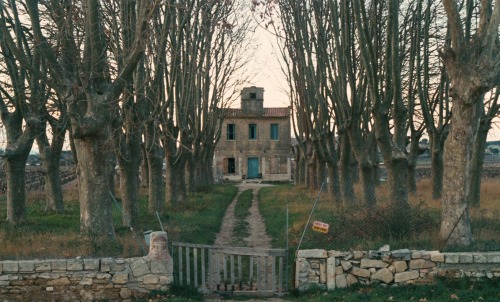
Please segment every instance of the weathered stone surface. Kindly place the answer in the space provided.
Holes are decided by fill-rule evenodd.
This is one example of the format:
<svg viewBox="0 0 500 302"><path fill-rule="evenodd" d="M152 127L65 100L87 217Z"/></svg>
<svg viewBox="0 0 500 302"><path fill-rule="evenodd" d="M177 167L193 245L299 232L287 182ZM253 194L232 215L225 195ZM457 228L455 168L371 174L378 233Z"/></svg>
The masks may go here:
<svg viewBox="0 0 500 302"><path fill-rule="evenodd" d="M126 288L121 288L120 291L120 298L123 299L129 299L131 297L132 293L130 289Z"/></svg>
<svg viewBox="0 0 500 302"><path fill-rule="evenodd" d="M143 284L158 284L159 282L159 277L157 275L147 274L149 275L145 275L137 279L140 281L142 281Z"/></svg>
<svg viewBox="0 0 500 302"><path fill-rule="evenodd" d="M463 253L459 254L459 263L473 263L473 255L469 253Z"/></svg>
<svg viewBox="0 0 500 302"><path fill-rule="evenodd" d="M410 271L406 272L396 273L394 277L394 281L397 283L404 282L406 282L410 280L417 279L419 276L419 271Z"/></svg>
<svg viewBox="0 0 500 302"><path fill-rule="evenodd" d="M97 279L110 279L112 275L108 273L97 273L96 276Z"/></svg>
<svg viewBox="0 0 500 302"><path fill-rule="evenodd" d="M382 259L384 257L390 256L391 254L391 252L389 251L378 251L370 250L368 254L368 258L371 259Z"/></svg>
<svg viewBox="0 0 500 302"><path fill-rule="evenodd" d="M326 283L326 263L322 262L321 264L320 262L319 274L320 272L319 278L320 276L320 283Z"/></svg>
<svg viewBox="0 0 500 302"><path fill-rule="evenodd" d="M459 263L459 254L455 253L445 253L445 263L451 263L449 264L455 263Z"/></svg>
<svg viewBox="0 0 500 302"><path fill-rule="evenodd" d="M365 278L369 278L371 274L369 270L356 267L353 267L351 270L351 274L353 274L355 276Z"/></svg>
<svg viewBox="0 0 500 302"><path fill-rule="evenodd" d="M365 255L366 253L363 251L354 251L352 252L353 256L354 259L358 260L362 259Z"/></svg>
<svg viewBox="0 0 500 302"><path fill-rule="evenodd" d="M443 263L445 260L444 254L438 251L431 251L430 254L430 260L434 262L438 262Z"/></svg>
<svg viewBox="0 0 500 302"><path fill-rule="evenodd" d="M400 250L395 250L391 252L391 258L394 260L407 260L405 261L411 260L411 251L408 249L398 249Z"/></svg>
<svg viewBox="0 0 500 302"><path fill-rule="evenodd" d="M422 258L422 254L421 251L412 250L411 255L411 259L420 259Z"/></svg>
<svg viewBox="0 0 500 302"><path fill-rule="evenodd" d="M335 269L335 274L338 275L343 273L344 271L342 267L343 266L336 266Z"/></svg>
<svg viewBox="0 0 500 302"><path fill-rule="evenodd" d="M343 260L340 262L342 267L344 271L347 271L352 268L352 265L350 261L343 261Z"/></svg>
<svg viewBox="0 0 500 302"><path fill-rule="evenodd" d="M335 283L336 269L335 264L336 262L334 257L331 257L327 258L326 280L327 289L330 290L336 289L335 288Z"/></svg>
<svg viewBox="0 0 500 302"><path fill-rule="evenodd" d="M474 263L487 263L487 259L486 255L481 253L482 254L475 254L473 255L474 261Z"/></svg>
<svg viewBox="0 0 500 302"><path fill-rule="evenodd" d="M396 261L391 264L394 266L396 274L397 273L403 272L407 270L408 266L406 261Z"/></svg>
<svg viewBox="0 0 500 302"><path fill-rule="evenodd" d="M124 284L128 283L129 278L128 273L124 272L118 272L114 274L112 278L112 282L115 284Z"/></svg>
<svg viewBox="0 0 500 302"><path fill-rule="evenodd" d="M79 284L82 285L92 285L93 283L93 279L91 278L84 278L80 280Z"/></svg>
<svg viewBox="0 0 500 302"><path fill-rule="evenodd" d="M500 263L500 253L490 253L492 254L487 254L487 263Z"/></svg>
<svg viewBox="0 0 500 302"><path fill-rule="evenodd" d="M81 259L70 259L68 260L67 261L67 271L79 271L83 270L83 260Z"/></svg>
<svg viewBox="0 0 500 302"><path fill-rule="evenodd" d="M7 260L3 262L3 273L17 273L19 272L19 268L18 261L15 261Z"/></svg>
<svg viewBox="0 0 500 302"><path fill-rule="evenodd" d="M390 265L389 264L380 260L375 260L364 258L362 259L361 260L360 267L363 268L385 268Z"/></svg>
<svg viewBox="0 0 500 302"><path fill-rule="evenodd" d="M151 260L151 273L156 274L164 274L168 272L168 263L167 261L155 260Z"/></svg>
<svg viewBox="0 0 500 302"><path fill-rule="evenodd" d="M10 281L6 280L8 281L0 281L0 286L9 286L10 285Z"/></svg>
<svg viewBox="0 0 500 302"><path fill-rule="evenodd" d="M20 261L18 262L19 270L20 273L31 273L35 272L35 261L31 260L23 260L25 261Z"/></svg>
<svg viewBox="0 0 500 302"><path fill-rule="evenodd" d="M47 272L51 271L52 267L51 266L51 261L49 260L36 260L35 263L35 271L38 272Z"/></svg>
<svg viewBox="0 0 500 302"><path fill-rule="evenodd" d="M46 287L46 291L49 292L50 292L54 291L54 287L50 286L48 287Z"/></svg>
<svg viewBox="0 0 500 302"><path fill-rule="evenodd" d="M372 280L378 280L383 282L387 284L393 281L394 277L393 273L387 268L383 268L372 274L371 279Z"/></svg>
<svg viewBox="0 0 500 302"><path fill-rule="evenodd" d="M141 258L138 259L130 264L130 267L132 271L133 276L136 278L147 274L151 272L150 271L148 263L145 259Z"/></svg>
<svg viewBox="0 0 500 302"><path fill-rule="evenodd" d="M4 263L0 262L0 276L3 272L3 264Z"/></svg>
<svg viewBox="0 0 500 302"><path fill-rule="evenodd" d="M335 278L336 287L339 288L345 288L347 287L347 283L346 274L340 274L342 275L337 275Z"/></svg>
<svg viewBox="0 0 500 302"><path fill-rule="evenodd" d="M409 267L411 270L418 269L423 269L432 268L436 266L436 263L428 260L420 259L414 259L416 260L411 260L409 263Z"/></svg>
<svg viewBox="0 0 500 302"><path fill-rule="evenodd" d="M61 272L66 271L67 267L67 261L63 259L53 259L55 260L51 260L51 268L53 272Z"/></svg>
<svg viewBox="0 0 500 302"><path fill-rule="evenodd" d="M114 259L112 258L103 258L100 260L101 264L101 272L110 272L111 270L111 266L116 264Z"/></svg>
<svg viewBox="0 0 500 302"><path fill-rule="evenodd" d="M346 278L347 284L348 286L352 286L352 285L357 283L359 282L358 278L355 278L357 277L351 274L347 274Z"/></svg>
<svg viewBox="0 0 500 302"><path fill-rule="evenodd" d="M345 254L345 252L333 250L329 251L328 252L328 257L343 258Z"/></svg>
<svg viewBox="0 0 500 302"><path fill-rule="evenodd" d="M327 258L328 256L326 250L320 249L311 249L307 250L299 250L297 257L306 258Z"/></svg>
<svg viewBox="0 0 500 302"><path fill-rule="evenodd" d="M68 285L71 283L68 277L62 277L57 279L51 280L50 279L47 283L47 285L51 286L55 286Z"/></svg>
<svg viewBox="0 0 500 302"><path fill-rule="evenodd" d="M99 259L83 259L83 269L86 270L99 270L99 264L100 266Z"/></svg>

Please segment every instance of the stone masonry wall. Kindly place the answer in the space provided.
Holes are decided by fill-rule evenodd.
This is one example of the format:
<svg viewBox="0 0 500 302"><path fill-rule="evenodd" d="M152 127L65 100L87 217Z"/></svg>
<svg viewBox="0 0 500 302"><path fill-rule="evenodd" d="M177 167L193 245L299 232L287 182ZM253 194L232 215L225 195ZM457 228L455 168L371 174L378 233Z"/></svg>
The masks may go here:
<svg viewBox="0 0 500 302"><path fill-rule="evenodd" d="M158 260L153 260L147 257L124 259L105 258L97 259L67 259L45 260L0 261L0 300L5 301L93 301L97 300L120 301L126 301L136 297L144 297L152 290L166 290L173 281L172 266L172 261Z"/></svg>
<svg viewBox="0 0 500 302"><path fill-rule="evenodd" d="M442 253L438 251L421 251L405 249L391 251L387 250L371 251L355 251L351 252L329 251L318 249L298 251L295 272L295 287L303 291L315 285L326 290L332 290L336 288L344 288L356 283L367 285L378 283L389 285L400 284L423 284L433 282L436 276L455 278L465 277L478 278L500 278L500 252Z"/></svg>

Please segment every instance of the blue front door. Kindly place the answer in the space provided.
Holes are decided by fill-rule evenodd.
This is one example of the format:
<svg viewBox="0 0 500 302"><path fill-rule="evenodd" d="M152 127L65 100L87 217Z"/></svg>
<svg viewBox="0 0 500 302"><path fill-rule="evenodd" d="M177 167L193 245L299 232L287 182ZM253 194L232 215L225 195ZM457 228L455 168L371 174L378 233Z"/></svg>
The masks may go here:
<svg viewBox="0 0 500 302"><path fill-rule="evenodd" d="M248 171L247 178L249 179L253 179L258 177L259 170L258 167L259 163L258 162L258 158L256 157L251 157L253 158L248 158Z"/></svg>

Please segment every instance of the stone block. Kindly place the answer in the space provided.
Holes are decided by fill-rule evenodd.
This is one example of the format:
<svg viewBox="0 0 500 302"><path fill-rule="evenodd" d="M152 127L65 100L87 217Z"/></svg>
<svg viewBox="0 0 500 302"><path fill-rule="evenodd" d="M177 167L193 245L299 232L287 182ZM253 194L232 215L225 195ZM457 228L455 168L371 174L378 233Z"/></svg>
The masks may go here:
<svg viewBox="0 0 500 302"><path fill-rule="evenodd" d="M352 265L350 261L345 261L341 260L341 262L340 262L342 267L344 271L347 271L352 268Z"/></svg>
<svg viewBox="0 0 500 302"><path fill-rule="evenodd" d="M335 269L335 274L338 275L343 273L344 271L342 267L343 266L336 266Z"/></svg>
<svg viewBox="0 0 500 302"><path fill-rule="evenodd" d="M487 259L486 255L482 253L477 253L479 254L475 254L473 255L474 261L474 263L487 263Z"/></svg>
<svg viewBox="0 0 500 302"><path fill-rule="evenodd" d="M416 260L411 260L409 263L409 267L411 270L418 269L423 269L432 268L436 266L436 263L428 260L422 259L414 259Z"/></svg>
<svg viewBox="0 0 500 302"><path fill-rule="evenodd" d="M35 271L35 261L33 260L23 260L25 261L20 261L18 262L19 268L19 273L34 273Z"/></svg>
<svg viewBox="0 0 500 302"><path fill-rule="evenodd" d="M422 254L421 251L412 250L411 255L411 259L420 259L422 258Z"/></svg>
<svg viewBox="0 0 500 302"><path fill-rule="evenodd" d="M359 281L357 277L352 274L347 274L346 279L347 282L347 286L352 286L354 284L358 283Z"/></svg>
<svg viewBox="0 0 500 302"><path fill-rule="evenodd" d="M459 254L455 253L445 253L445 263L447 263L454 264L459 263Z"/></svg>
<svg viewBox="0 0 500 302"><path fill-rule="evenodd" d="M327 288L328 290L332 290L335 289L335 281L336 271L335 262L336 262L334 257L329 257L328 259L327 257L327 262L326 267L327 265L326 274L326 282Z"/></svg>
<svg viewBox="0 0 500 302"><path fill-rule="evenodd" d="M430 254L430 260L434 262L436 262L443 263L445 260L444 254L438 251L431 251Z"/></svg>
<svg viewBox="0 0 500 302"><path fill-rule="evenodd" d="M123 299L127 299L131 298L132 293L130 289L126 288L121 288L120 291L120 298Z"/></svg>
<svg viewBox="0 0 500 302"><path fill-rule="evenodd" d="M389 264L380 260L375 260L363 258L364 259L361 259L360 267L363 268L385 268L390 265Z"/></svg>
<svg viewBox="0 0 500 302"><path fill-rule="evenodd" d="M111 274L107 273L97 273L96 276L96 278L101 280L102 279L109 279L111 278Z"/></svg>
<svg viewBox="0 0 500 302"><path fill-rule="evenodd" d="M63 259L54 259L56 260L51 260L51 268L53 272L62 272L67 270L67 261Z"/></svg>
<svg viewBox="0 0 500 302"><path fill-rule="evenodd" d="M3 273L18 273L19 271L19 266L18 261L15 261L7 260L3 262Z"/></svg>
<svg viewBox="0 0 500 302"><path fill-rule="evenodd" d="M393 281L394 280L394 276L392 272L387 268L383 268L372 274L371 279L372 280L378 280L383 282L387 284Z"/></svg>
<svg viewBox="0 0 500 302"><path fill-rule="evenodd" d="M54 287L50 286L48 287L46 287L46 291L49 292L53 292L54 291Z"/></svg>
<svg viewBox="0 0 500 302"><path fill-rule="evenodd" d="M297 257L304 258L327 258L328 256L326 250L320 249L310 249L308 250L299 250L297 254Z"/></svg>
<svg viewBox="0 0 500 302"><path fill-rule="evenodd" d="M328 251L328 257L343 258L345 253L346 252L332 250L330 251Z"/></svg>
<svg viewBox="0 0 500 302"><path fill-rule="evenodd" d="M147 274L149 275L145 275L137 279L140 281L142 281L143 284L151 285L152 284L158 284L159 282L159 277L157 275Z"/></svg>
<svg viewBox="0 0 500 302"><path fill-rule="evenodd" d="M319 278L320 276L320 283L321 283L325 284L327 280L326 273L326 263L322 262L321 264L320 262L319 274L320 272Z"/></svg>
<svg viewBox="0 0 500 302"><path fill-rule="evenodd" d="M80 280L79 285L92 285L93 283L93 279L91 278L84 278Z"/></svg>
<svg viewBox="0 0 500 302"><path fill-rule="evenodd" d="M0 281L5 281L10 280L9 275L0 275Z"/></svg>
<svg viewBox="0 0 500 302"><path fill-rule="evenodd" d="M419 278L419 271L407 271L409 272L396 273L394 277L394 281L397 283L405 282Z"/></svg>
<svg viewBox="0 0 500 302"><path fill-rule="evenodd" d="M468 264L473 263L473 254L469 253L463 253L459 254L459 263L464 263Z"/></svg>
<svg viewBox="0 0 500 302"><path fill-rule="evenodd" d="M394 266L396 274L397 273L398 273L406 271L408 268L407 262L405 261L396 261L391 264Z"/></svg>
<svg viewBox="0 0 500 302"><path fill-rule="evenodd" d="M353 251L352 254L354 259L358 260L362 259L365 255L366 253L363 251Z"/></svg>
<svg viewBox="0 0 500 302"><path fill-rule="evenodd" d="M99 270L99 268L100 264L99 259L83 259L83 269L86 270Z"/></svg>
<svg viewBox="0 0 500 302"><path fill-rule="evenodd" d="M339 288L346 288L347 286L347 281L346 274L340 274L342 275L337 275L335 278L336 287Z"/></svg>
<svg viewBox="0 0 500 302"><path fill-rule="evenodd" d="M157 260L151 260L151 273L154 274L164 274L168 273L168 263L167 261Z"/></svg>
<svg viewBox="0 0 500 302"><path fill-rule="evenodd" d="M115 262L113 258L103 258L99 261L101 262L101 266L100 271L103 272L110 272L111 270L111 266L115 265Z"/></svg>
<svg viewBox="0 0 500 302"><path fill-rule="evenodd" d="M0 286L9 286L10 285L10 281L6 280L8 281L0 281Z"/></svg>
<svg viewBox="0 0 500 302"><path fill-rule="evenodd" d="M395 250L391 252L391 258L394 260L404 260L406 261L411 260L412 254L412 252L408 249L398 249L400 250Z"/></svg>
<svg viewBox="0 0 500 302"><path fill-rule="evenodd" d="M131 263L130 266L133 276L136 278L150 273L150 270L148 262L143 258L138 258L138 259Z"/></svg>
<svg viewBox="0 0 500 302"><path fill-rule="evenodd" d="M500 253L492 253L487 255L487 263L500 263Z"/></svg>
<svg viewBox="0 0 500 302"><path fill-rule="evenodd" d="M124 272L118 272L114 274L111 281L115 284L124 284L128 283L129 278L128 273Z"/></svg>
<svg viewBox="0 0 500 302"><path fill-rule="evenodd" d="M370 278L371 273L370 272L369 270L356 267L353 267L351 270L351 274L358 277L366 278Z"/></svg>
<svg viewBox="0 0 500 302"><path fill-rule="evenodd" d="M67 261L67 271L82 271L83 269L83 260L81 259L70 259L68 260Z"/></svg>
<svg viewBox="0 0 500 302"><path fill-rule="evenodd" d="M49 260L36 260L35 263L35 271L38 272L48 272L52 270L51 263L51 261Z"/></svg>
<svg viewBox="0 0 500 302"><path fill-rule="evenodd" d="M382 259L384 257L390 256L391 254L391 252L389 251L378 251L370 250L368 254L368 258L371 259Z"/></svg>
<svg viewBox="0 0 500 302"><path fill-rule="evenodd" d="M47 283L47 285L52 286L62 286L71 284L70 279L69 281L68 277L62 277L57 279L51 280L50 279Z"/></svg>

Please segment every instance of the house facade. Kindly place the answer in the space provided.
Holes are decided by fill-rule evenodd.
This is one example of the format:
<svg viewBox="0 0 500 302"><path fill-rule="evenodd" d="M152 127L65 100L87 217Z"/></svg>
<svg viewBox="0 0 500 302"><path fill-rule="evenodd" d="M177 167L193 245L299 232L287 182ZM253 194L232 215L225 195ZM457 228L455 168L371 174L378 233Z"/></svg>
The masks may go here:
<svg viewBox="0 0 500 302"><path fill-rule="evenodd" d="M214 178L232 180L252 179L273 180L291 180L291 159L290 146L291 142L290 127L290 107L270 108L264 108L264 88L252 86L243 89L241 93L241 109L229 108L223 122L221 137L216 147L214 162Z"/></svg>

